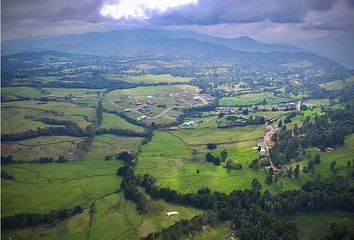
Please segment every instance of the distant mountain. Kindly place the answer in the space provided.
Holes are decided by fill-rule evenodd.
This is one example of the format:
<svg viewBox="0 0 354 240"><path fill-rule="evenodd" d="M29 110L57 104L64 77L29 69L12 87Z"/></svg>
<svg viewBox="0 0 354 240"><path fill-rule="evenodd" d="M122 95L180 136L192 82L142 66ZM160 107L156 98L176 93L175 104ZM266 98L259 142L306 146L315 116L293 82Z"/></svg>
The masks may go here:
<svg viewBox="0 0 354 240"><path fill-rule="evenodd" d="M164 38L175 39L185 39L187 38L215 44L241 51L252 52L262 52L264 53L277 51L280 52L306 52L306 50L301 48L285 44L265 44L248 37L228 38L213 37L207 35L189 31L174 31L160 30L138 29L136 30L119 30L107 32L95 32L80 34L54 35L34 37L14 40L10 40L2 42L2 54L10 54L18 52L53 50L76 52L80 53L87 52L84 48L89 47L87 50L92 50L91 47L94 46L96 50L104 50L103 54L114 54L114 50L124 50L133 47L133 51L138 44L144 44L148 41Z"/></svg>
<svg viewBox="0 0 354 240"><path fill-rule="evenodd" d="M324 37L303 41L295 43L300 46L305 47L315 53L329 58L340 63L348 68L354 69L354 34L349 34L349 35L338 37Z"/></svg>
<svg viewBox="0 0 354 240"><path fill-rule="evenodd" d="M269 45L260 43L248 37L243 37L231 39L217 38L193 32L138 29L140 30L121 30L106 32L96 32L81 34L71 34L55 36L43 36L2 42L2 54L9 54L21 52L46 51L58 51L79 54L87 54L108 56L129 55L143 55L150 54L158 56L169 55L167 56L185 57L204 60L232 59L242 65L253 66L259 68L275 70L289 63L298 62L294 66L307 62L311 63L310 66L315 66L324 67L332 71L343 70L342 66L330 60L308 52L289 52L290 45ZM267 52L271 49L281 49L282 47L283 51L273 51ZM260 51L253 52L249 49L260 49ZM241 48L249 51L242 51L235 48Z"/></svg>

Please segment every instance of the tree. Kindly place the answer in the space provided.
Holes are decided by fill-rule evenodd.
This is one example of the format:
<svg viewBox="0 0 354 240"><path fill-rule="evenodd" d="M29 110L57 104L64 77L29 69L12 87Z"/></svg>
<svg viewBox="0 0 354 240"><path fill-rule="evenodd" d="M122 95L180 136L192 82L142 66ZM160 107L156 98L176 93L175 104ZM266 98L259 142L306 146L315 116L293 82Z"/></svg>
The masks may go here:
<svg viewBox="0 0 354 240"><path fill-rule="evenodd" d="M287 176L291 178L292 176L292 167L290 167L287 173Z"/></svg>
<svg viewBox="0 0 354 240"><path fill-rule="evenodd" d="M283 125L283 123L281 119L280 119L278 123L278 127L281 128Z"/></svg>
<svg viewBox="0 0 354 240"><path fill-rule="evenodd" d="M297 164L294 170L294 175L297 179L298 177L300 172L300 168L299 164Z"/></svg>
<svg viewBox="0 0 354 240"><path fill-rule="evenodd" d="M315 164L319 164L321 162L320 157L320 155L319 154L315 154L314 159L313 157L313 161Z"/></svg>
<svg viewBox="0 0 354 240"><path fill-rule="evenodd" d="M209 162L213 162L214 161L214 157L209 151L206 155L206 161Z"/></svg>
<svg viewBox="0 0 354 240"><path fill-rule="evenodd" d="M259 179L255 178L252 180L251 186L253 191L258 191L262 189L262 185L261 184L258 180Z"/></svg>
<svg viewBox="0 0 354 240"><path fill-rule="evenodd" d="M335 175L337 172L336 165L336 161L335 160L331 162L330 165L330 169Z"/></svg>
<svg viewBox="0 0 354 240"><path fill-rule="evenodd" d="M313 173L314 171L315 165L313 160L310 160L308 163L307 167L309 170L310 171Z"/></svg>
<svg viewBox="0 0 354 240"><path fill-rule="evenodd" d="M209 143L208 142L207 147L209 150L213 150L217 148L217 145L214 143Z"/></svg>
<svg viewBox="0 0 354 240"><path fill-rule="evenodd" d="M298 126L297 124L294 124L293 131L294 135L297 136L299 135L299 131Z"/></svg>
<svg viewBox="0 0 354 240"><path fill-rule="evenodd" d="M348 161L347 164L347 168L351 167L351 161Z"/></svg>
<svg viewBox="0 0 354 240"><path fill-rule="evenodd" d="M267 175L267 176L265 180L265 183L269 185L273 183L273 179L271 174Z"/></svg>
<svg viewBox="0 0 354 240"><path fill-rule="evenodd" d="M214 157L213 164L218 166L219 165L221 164L221 161L219 157Z"/></svg>
<svg viewBox="0 0 354 240"><path fill-rule="evenodd" d="M111 160L112 158L112 156L110 155L106 155L105 158L105 160Z"/></svg>
<svg viewBox="0 0 354 240"><path fill-rule="evenodd" d="M249 166L249 167L254 169L258 168L259 160L257 159L253 159L255 160L252 160Z"/></svg>
<svg viewBox="0 0 354 240"><path fill-rule="evenodd" d="M220 156L223 162L224 161L225 161L228 155L227 150L225 149L221 151Z"/></svg>

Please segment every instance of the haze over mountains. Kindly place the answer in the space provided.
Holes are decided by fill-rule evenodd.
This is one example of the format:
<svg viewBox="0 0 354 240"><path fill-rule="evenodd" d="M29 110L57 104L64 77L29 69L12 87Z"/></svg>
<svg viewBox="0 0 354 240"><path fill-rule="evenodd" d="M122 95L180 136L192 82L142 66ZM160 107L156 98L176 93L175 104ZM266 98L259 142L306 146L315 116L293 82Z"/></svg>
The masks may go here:
<svg viewBox="0 0 354 240"><path fill-rule="evenodd" d="M255 61L259 63L272 56L276 62L279 57L283 60L287 58L300 57L299 61L309 58L316 59L323 62L331 62L331 64L338 65L333 62L311 53L306 49L287 44L265 44L244 36L236 38L226 38L214 37L199 33L188 31L177 31L141 29L135 30L120 30L105 32L93 32L81 34L52 35L10 40L2 42L2 54L11 54L21 52L53 50L81 54L118 55L147 54L168 54L175 55L184 54L193 57L234 57L241 58L248 63Z"/></svg>

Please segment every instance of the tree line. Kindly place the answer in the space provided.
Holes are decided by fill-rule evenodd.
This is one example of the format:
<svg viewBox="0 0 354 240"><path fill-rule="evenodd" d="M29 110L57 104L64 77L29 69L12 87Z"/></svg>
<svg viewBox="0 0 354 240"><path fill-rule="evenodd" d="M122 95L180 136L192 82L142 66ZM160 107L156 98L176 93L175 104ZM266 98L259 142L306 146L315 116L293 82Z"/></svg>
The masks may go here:
<svg viewBox="0 0 354 240"><path fill-rule="evenodd" d="M273 135L272 140L276 143L270 150L269 154L274 164L278 165L287 163L301 154L304 148L311 146L319 148L324 151L326 147L332 147L344 144L345 136L354 132L354 107L353 106L347 106L347 109L339 110L333 110L329 111L324 115L315 117L314 121L311 121L309 116L304 120L300 128L296 123L292 129L288 129L285 125L277 133Z"/></svg>
<svg viewBox="0 0 354 240"><path fill-rule="evenodd" d="M70 209L60 209L52 210L48 213L40 214L42 213L23 213L17 214L10 216L6 216L1 218L1 227L4 228L15 228L31 226L39 224L48 223L54 223L55 221L62 220L83 212L83 208L78 205Z"/></svg>
<svg viewBox="0 0 354 240"><path fill-rule="evenodd" d="M234 230L240 239L297 239L295 226L277 219L273 214L288 214L298 212L305 212L326 209L340 209L354 211L354 207L352 200L354 196L353 191L349 186L349 178L337 177L322 181L318 180L308 182L299 190L286 191L278 195L272 195L267 189L263 194L261 193L262 185L257 179L253 179L251 185L251 189L239 190L235 190L228 194L222 193L217 191L213 192L207 188L200 189L195 193L187 193L183 194L169 188L156 185L156 180L153 176L146 174L142 176L134 173L135 159L125 160L125 165L121 167L117 170L117 174L123 177L121 185L127 199L131 200L137 203L138 211L142 214L149 211L149 201L145 195L147 194L156 199L162 199L167 202L185 206L193 207L213 212L218 220L223 221L227 220L232 221ZM184 220L158 232L149 234L145 239L176 239L192 229L200 229L205 222L188 220ZM138 188L139 187L145 189L145 194Z"/></svg>
<svg viewBox="0 0 354 240"><path fill-rule="evenodd" d="M12 155L5 156L1 155L1 164L13 164L32 163L62 163L69 162L69 159L62 155L61 155L56 159L55 159L51 157L41 157L37 159L31 160L15 160Z"/></svg>

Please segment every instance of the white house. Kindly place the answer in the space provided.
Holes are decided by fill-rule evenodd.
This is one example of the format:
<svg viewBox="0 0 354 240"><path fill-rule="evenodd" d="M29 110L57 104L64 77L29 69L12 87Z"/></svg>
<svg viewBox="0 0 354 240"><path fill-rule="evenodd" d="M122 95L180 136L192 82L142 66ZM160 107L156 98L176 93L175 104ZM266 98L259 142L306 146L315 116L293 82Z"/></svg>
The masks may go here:
<svg viewBox="0 0 354 240"><path fill-rule="evenodd" d="M173 212L167 212L167 216L172 216L180 214L176 211L171 211Z"/></svg>

